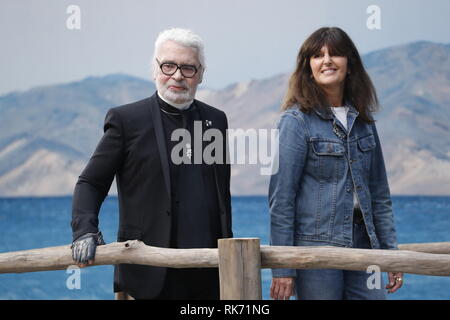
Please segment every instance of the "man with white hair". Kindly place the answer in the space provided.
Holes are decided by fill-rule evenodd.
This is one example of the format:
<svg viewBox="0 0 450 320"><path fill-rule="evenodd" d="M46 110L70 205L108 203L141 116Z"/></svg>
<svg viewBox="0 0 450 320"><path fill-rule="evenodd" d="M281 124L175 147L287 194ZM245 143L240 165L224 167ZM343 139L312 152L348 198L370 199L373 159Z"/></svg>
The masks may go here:
<svg viewBox="0 0 450 320"><path fill-rule="evenodd" d="M72 248L73 258L81 268L94 262L96 246L104 243L98 227L98 215L100 207L110 188L112 181L116 177L120 209L119 220L118 241L138 239L151 246L177 248L217 248L217 239L231 237L230 167L226 160L226 139L227 119L225 113L195 99L196 88L202 81L205 65L203 43L199 36L188 30L175 28L163 31L156 40L152 62L154 78L157 90L151 97L111 109L107 113L104 126L104 134L88 164L80 176L74 191L72 217L73 243ZM180 269L125 264L115 265L114 291L136 299L219 299L218 269L214 268ZM202 158L207 142L196 143L196 139L178 141L174 132L183 132L194 137L194 128L219 130L223 138L221 142L223 153L218 152L214 163L190 160ZM181 153L175 151L181 142Z"/></svg>

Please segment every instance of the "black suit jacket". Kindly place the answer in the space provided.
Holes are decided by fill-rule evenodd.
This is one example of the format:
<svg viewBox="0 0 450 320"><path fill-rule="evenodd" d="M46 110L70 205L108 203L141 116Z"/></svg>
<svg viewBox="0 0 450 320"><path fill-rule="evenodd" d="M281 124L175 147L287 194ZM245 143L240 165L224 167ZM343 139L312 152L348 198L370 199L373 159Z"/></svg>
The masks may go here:
<svg viewBox="0 0 450 320"><path fill-rule="evenodd" d="M89 232L98 232L98 213L116 175L119 204L119 220L118 241L138 239L149 245L159 247L170 247L171 218L170 179L168 156L158 101L155 94L149 98L129 104L110 109L105 117L104 134L86 167L80 176L75 188L73 199L72 221L73 239ZM136 298L152 298L159 294L165 279L166 268L124 264L115 266L114 291L124 291ZM223 238L232 237L231 222L230 177L230 164L213 164L220 211L221 231ZM227 119L224 112L196 100L204 128L206 119L210 128L219 129L224 136L224 148L226 148L226 139Z"/></svg>

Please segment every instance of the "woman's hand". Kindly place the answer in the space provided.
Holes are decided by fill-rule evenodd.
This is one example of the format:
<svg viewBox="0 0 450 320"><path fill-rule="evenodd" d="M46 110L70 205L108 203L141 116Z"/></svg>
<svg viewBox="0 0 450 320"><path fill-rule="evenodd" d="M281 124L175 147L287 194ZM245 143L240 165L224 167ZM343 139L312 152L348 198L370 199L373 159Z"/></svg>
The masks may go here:
<svg viewBox="0 0 450 320"><path fill-rule="evenodd" d="M292 277L285 277L281 278L272 278L272 282L270 291L270 295L272 299L277 300L289 300L290 296L294 296L294 278Z"/></svg>
<svg viewBox="0 0 450 320"><path fill-rule="evenodd" d="M388 293L393 293L397 291L402 286L403 282L403 273L399 272L388 272L388 276L389 282L386 286L386 289L390 289L388 291Z"/></svg>

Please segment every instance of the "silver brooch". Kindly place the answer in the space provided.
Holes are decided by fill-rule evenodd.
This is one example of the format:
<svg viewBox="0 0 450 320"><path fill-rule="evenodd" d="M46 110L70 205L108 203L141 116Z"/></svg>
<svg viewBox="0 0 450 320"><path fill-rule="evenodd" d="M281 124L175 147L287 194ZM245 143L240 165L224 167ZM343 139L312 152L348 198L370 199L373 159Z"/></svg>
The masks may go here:
<svg viewBox="0 0 450 320"><path fill-rule="evenodd" d="M346 135L343 131L336 123L335 121L333 124L333 131L340 139L345 140L347 136Z"/></svg>
<svg viewBox="0 0 450 320"><path fill-rule="evenodd" d="M186 145L187 150L186 151L186 155L190 160L192 156L192 151L191 146L188 142Z"/></svg>

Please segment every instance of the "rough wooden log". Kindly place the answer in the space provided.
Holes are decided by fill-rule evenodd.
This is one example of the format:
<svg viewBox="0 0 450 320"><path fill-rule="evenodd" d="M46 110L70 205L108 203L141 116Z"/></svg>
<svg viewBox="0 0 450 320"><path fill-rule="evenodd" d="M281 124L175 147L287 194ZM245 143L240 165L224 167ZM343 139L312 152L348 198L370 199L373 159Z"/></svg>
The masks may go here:
<svg viewBox="0 0 450 320"><path fill-rule="evenodd" d="M214 267L218 267L218 256L217 249L180 249L160 248L148 246L137 240L131 240L125 242L115 243L99 246L97 248L94 266L95 265L135 264L181 268ZM74 265L72 258L70 246L63 246L4 253L0 254L0 273L17 273L50 270L61 270L65 269L70 265Z"/></svg>
<svg viewBox="0 0 450 320"><path fill-rule="evenodd" d="M450 256L442 253L450 253L450 243L441 243L417 244L399 245L401 249L438 252L442 254L434 254L400 250L371 250L330 247L279 247L261 246L261 268L330 268L352 270L366 270L368 265L377 265L384 271L400 271L415 274L450 276ZM159 248L148 246L136 240L99 246L97 250L95 265L136 264L182 268L209 267L219 267L218 249L175 249ZM0 273L16 273L53 270L63 270L75 263L72 261L70 245L63 246L3 253L0 254Z"/></svg>
<svg viewBox="0 0 450 320"><path fill-rule="evenodd" d="M261 283L261 267L260 242L258 238L234 238L230 239L222 239L218 240L219 259L220 300L261 300L262 296Z"/></svg>
<svg viewBox="0 0 450 320"><path fill-rule="evenodd" d="M379 267L381 271L403 272L407 273L427 275L450 276L450 255L444 254L433 254L400 250L385 250L342 248L329 246L315 247L293 247L271 246L261 246L262 268L288 268L313 269L367 270L367 266L374 265Z"/></svg>
<svg viewBox="0 0 450 320"><path fill-rule="evenodd" d="M421 243L403 244L399 244L398 246L400 250L406 250L411 251L428 253L445 254L450 254L450 242L435 242L431 243Z"/></svg>

